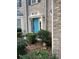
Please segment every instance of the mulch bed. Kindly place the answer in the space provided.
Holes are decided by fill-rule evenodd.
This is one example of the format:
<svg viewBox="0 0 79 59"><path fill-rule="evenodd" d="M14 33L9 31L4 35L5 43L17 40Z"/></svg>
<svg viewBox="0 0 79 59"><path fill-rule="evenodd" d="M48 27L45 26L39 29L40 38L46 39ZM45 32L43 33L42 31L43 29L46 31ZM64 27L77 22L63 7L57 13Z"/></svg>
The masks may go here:
<svg viewBox="0 0 79 59"><path fill-rule="evenodd" d="M26 46L26 49L28 52L29 53L35 50L45 50L49 52L50 55L51 53L51 48L49 47L45 47L40 43L38 42L34 44L28 44L30 45Z"/></svg>

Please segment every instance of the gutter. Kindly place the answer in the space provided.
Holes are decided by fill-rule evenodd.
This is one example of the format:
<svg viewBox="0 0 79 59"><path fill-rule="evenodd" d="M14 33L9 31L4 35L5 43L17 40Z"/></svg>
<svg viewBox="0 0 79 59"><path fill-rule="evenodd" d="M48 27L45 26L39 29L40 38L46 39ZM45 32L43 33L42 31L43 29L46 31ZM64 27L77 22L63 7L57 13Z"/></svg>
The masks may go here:
<svg viewBox="0 0 79 59"><path fill-rule="evenodd" d="M27 34L29 32L28 23L28 0L26 0L26 7L27 19Z"/></svg>
<svg viewBox="0 0 79 59"><path fill-rule="evenodd" d="M48 0L46 0L46 4L45 8L46 6L45 10L46 8L45 12L46 24L46 30L48 30Z"/></svg>

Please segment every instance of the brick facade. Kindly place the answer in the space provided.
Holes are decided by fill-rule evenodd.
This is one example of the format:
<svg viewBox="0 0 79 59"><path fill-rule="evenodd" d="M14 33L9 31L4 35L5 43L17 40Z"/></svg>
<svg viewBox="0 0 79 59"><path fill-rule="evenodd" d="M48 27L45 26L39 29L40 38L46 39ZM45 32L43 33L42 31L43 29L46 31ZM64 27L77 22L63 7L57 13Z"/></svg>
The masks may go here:
<svg viewBox="0 0 79 59"><path fill-rule="evenodd" d="M54 0L54 5L53 3L54 7L53 5L54 9L54 13L53 17L54 15L53 20L53 33L54 37L53 35L54 39L54 50L59 58L60 59L61 59L61 0Z"/></svg>

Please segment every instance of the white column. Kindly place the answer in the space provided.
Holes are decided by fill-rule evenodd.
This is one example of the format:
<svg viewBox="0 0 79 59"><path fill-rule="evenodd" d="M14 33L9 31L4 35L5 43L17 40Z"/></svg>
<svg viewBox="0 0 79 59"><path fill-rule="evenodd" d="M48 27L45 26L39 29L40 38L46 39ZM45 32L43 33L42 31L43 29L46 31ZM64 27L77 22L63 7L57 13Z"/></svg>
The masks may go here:
<svg viewBox="0 0 79 59"><path fill-rule="evenodd" d="M25 34L24 29L24 19L25 18L21 17L20 16L21 22L22 33Z"/></svg>
<svg viewBox="0 0 79 59"><path fill-rule="evenodd" d="M33 32L31 30L31 18L28 19L28 20L29 32L29 33Z"/></svg>
<svg viewBox="0 0 79 59"><path fill-rule="evenodd" d="M43 29L43 17L41 15L39 19L41 22L41 29Z"/></svg>

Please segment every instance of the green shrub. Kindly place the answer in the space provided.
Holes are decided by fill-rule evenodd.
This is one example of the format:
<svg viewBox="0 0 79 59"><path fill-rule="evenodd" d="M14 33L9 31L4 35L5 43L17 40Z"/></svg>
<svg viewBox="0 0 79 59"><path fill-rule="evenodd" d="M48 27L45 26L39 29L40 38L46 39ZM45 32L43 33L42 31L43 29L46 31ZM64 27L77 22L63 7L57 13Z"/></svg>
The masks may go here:
<svg viewBox="0 0 79 59"><path fill-rule="evenodd" d="M31 54L31 58L36 59L48 59L48 52L46 51L33 51Z"/></svg>
<svg viewBox="0 0 79 59"><path fill-rule="evenodd" d="M30 53L32 54L28 54L21 56L21 59L48 59L49 56L47 51L34 51L32 52Z"/></svg>
<svg viewBox="0 0 79 59"><path fill-rule="evenodd" d="M17 32L22 32L21 28L17 28Z"/></svg>
<svg viewBox="0 0 79 59"><path fill-rule="evenodd" d="M19 38L21 39L17 39L17 53L18 55L22 55L26 54L26 51L24 50L26 45L27 45L26 42L26 40Z"/></svg>
<svg viewBox="0 0 79 59"><path fill-rule="evenodd" d="M45 30L40 30L42 31L39 31L37 35L39 39L40 37L44 43L45 42L47 45L47 46L51 46L51 33L50 32Z"/></svg>
<svg viewBox="0 0 79 59"><path fill-rule="evenodd" d="M50 59L58 59L56 55L57 54L53 54Z"/></svg>
<svg viewBox="0 0 79 59"><path fill-rule="evenodd" d="M56 54L51 55L49 56L48 52L44 50L39 50L41 51L34 51L28 54L22 55L21 54L20 59L58 59L56 55Z"/></svg>
<svg viewBox="0 0 79 59"><path fill-rule="evenodd" d="M29 33L25 36L27 37L27 41L28 43L33 44L37 41L36 38L36 33Z"/></svg>
<svg viewBox="0 0 79 59"><path fill-rule="evenodd" d="M24 54L26 55L20 55L20 58L18 59L30 59L30 55L28 54Z"/></svg>
<svg viewBox="0 0 79 59"><path fill-rule="evenodd" d="M22 37L22 32L17 32L17 37L20 38Z"/></svg>

